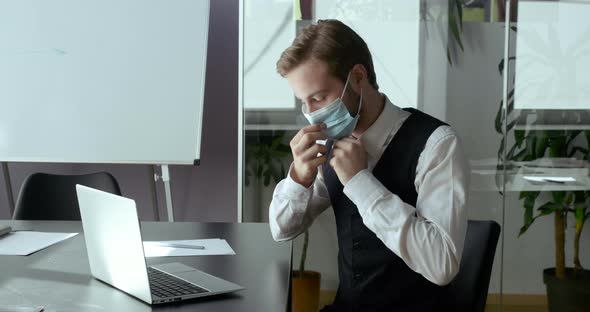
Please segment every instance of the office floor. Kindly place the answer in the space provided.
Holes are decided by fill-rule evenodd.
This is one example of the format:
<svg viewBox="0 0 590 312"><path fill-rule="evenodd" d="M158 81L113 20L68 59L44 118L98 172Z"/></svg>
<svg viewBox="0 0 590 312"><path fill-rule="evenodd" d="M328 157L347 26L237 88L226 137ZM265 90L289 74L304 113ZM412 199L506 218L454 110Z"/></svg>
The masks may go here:
<svg viewBox="0 0 590 312"><path fill-rule="evenodd" d="M507 312L548 312L548 308L545 306L538 306L516 305L504 305L503 310L500 310L498 305L492 304L487 304L486 307L485 312L500 312L498 311Z"/></svg>
<svg viewBox="0 0 590 312"><path fill-rule="evenodd" d="M548 312L547 304L545 296L531 295L505 295L503 309L500 311L499 296L491 294L488 298L488 302L486 306L485 312ZM335 296L335 291L322 290L320 293L320 308L332 302Z"/></svg>

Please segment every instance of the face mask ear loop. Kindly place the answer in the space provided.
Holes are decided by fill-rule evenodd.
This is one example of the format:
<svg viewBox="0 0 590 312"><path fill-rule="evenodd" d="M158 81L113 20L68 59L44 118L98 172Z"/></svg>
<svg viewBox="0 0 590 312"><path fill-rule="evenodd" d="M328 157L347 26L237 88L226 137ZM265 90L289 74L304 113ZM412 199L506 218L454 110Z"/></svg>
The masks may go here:
<svg viewBox="0 0 590 312"><path fill-rule="evenodd" d="M342 99L344 97L345 91L347 87L349 80L351 72L349 72L347 76L347 79L344 86L342 93L340 98Z"/></svg>
<svg viewBox="0 0 590 312"><path fill-rule="evenodd" d="M357 117L358 116L360 115L361 107L362 109L363 100L362 102L363 98L363 90L361 87L360 94L360 98L359 105L357 113Z"/></svg>

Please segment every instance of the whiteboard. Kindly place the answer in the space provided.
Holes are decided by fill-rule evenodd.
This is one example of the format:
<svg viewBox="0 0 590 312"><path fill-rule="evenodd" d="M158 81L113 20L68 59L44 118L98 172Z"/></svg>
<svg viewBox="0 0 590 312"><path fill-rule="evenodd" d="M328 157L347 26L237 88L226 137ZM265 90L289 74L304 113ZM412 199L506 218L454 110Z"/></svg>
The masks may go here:
<svg viewBox="0 0 590 312"><path fill-rule="evenodd" d="M209 13L209 0L0 0L0 161L33 162L180 164L199 163L200 151Z"/></svg>

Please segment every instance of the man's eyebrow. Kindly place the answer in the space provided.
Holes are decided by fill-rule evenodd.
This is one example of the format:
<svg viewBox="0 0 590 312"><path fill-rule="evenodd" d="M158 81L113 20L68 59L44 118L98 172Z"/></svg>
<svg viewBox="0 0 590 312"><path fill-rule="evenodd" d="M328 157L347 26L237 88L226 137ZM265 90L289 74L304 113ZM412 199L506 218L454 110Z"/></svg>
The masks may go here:
<svg viewBox="0 0 590 312"><path fill-rule="evenodd" d="M327 89L323 89L316 91L305 97L303 98L307 99L312 97L320 93L326 92L330 90Z"/></svg>

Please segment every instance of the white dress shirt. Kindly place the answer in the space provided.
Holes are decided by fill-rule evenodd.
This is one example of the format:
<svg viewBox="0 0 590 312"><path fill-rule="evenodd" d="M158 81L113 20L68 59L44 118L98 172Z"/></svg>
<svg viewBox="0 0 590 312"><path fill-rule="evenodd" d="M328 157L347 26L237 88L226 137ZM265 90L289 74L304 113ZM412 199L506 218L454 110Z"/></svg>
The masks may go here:
<svg viewBox="0 0 590 312"><path fill-rule="evenodd" d="M458 272L464 241L467 223L467 210L466 205L469 181L469 169L465 160L461 144L455 132L448 126L440 126L431 134L418 160L414 184L418 194L416 207L402 201L397 195L392 193L373 175L372 171L386 148L403 123L412 114L394 105L385 97L384 109L377 119L360 137L367 153L368 168L357 173L344 187L343 192L356 206L365 226L376 234L378 238L413 270L435 284L442 285L448 284ZM310 227L316 217L331 205L329 194L319 167L319 173L312 186L306 188L293 180L289 175L276 186L270 206L269 215L270 226L273 237L276 241L291 240Z"/></svg>

